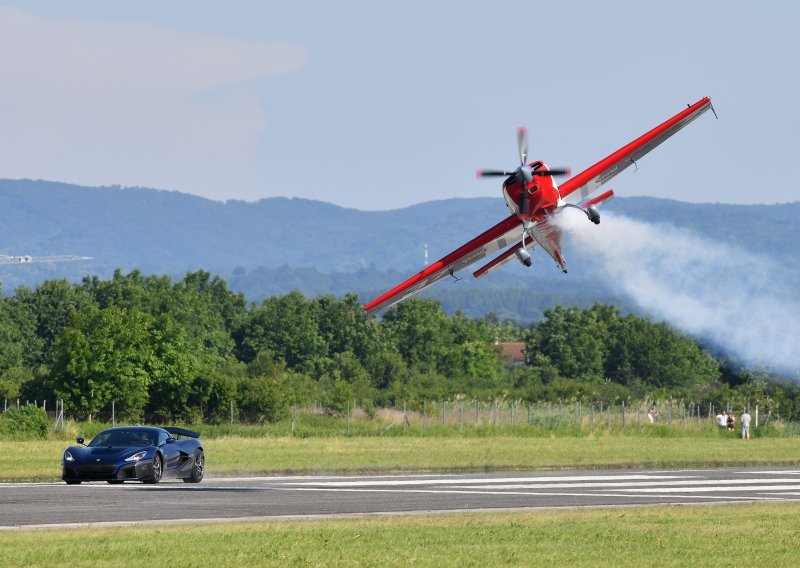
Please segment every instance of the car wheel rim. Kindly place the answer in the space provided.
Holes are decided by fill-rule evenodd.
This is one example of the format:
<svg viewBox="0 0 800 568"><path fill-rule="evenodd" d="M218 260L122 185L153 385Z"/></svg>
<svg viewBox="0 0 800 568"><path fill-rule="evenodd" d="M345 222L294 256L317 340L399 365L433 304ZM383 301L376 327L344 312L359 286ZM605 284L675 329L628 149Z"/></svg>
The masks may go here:
<svg viewBox="0 0 800 568"><path fill-rule="evenodd" d="M202 453L200 453L196 456L195 463L195 469L196 477L201 478L204 472L204 458Z"/></svg>
<svg viewBox="0 0 800 568"><path fill-rule="evenodd" d="M160 479L161 475L161 462L160 458L156 457L154 463L154 478L156 479Z"/></svg>

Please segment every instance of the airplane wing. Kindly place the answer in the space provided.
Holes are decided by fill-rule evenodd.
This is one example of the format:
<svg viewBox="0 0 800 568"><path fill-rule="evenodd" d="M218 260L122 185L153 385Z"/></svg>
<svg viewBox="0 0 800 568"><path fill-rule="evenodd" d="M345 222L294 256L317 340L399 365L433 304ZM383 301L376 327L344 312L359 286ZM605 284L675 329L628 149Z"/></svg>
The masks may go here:
<svg viewBox="0 0 800 568"><path fill-rule="evenodd" d="M559 185L559 191L562 198L568 203L578 204L583 201L609 180L624 170L709 109L713 109L709 98L705 97L681 112L589 168Z"/></svg>
<svg viewBox="0 0 800 568"><path fill-rule="evenodd" d="M420 291L441 279L485 258L497 251L505 248L513 242L520 240L522 230L520 221L516 215L512 215L470 241L384 294L365 305L366 313L372 313L390 306Z"/></svg>

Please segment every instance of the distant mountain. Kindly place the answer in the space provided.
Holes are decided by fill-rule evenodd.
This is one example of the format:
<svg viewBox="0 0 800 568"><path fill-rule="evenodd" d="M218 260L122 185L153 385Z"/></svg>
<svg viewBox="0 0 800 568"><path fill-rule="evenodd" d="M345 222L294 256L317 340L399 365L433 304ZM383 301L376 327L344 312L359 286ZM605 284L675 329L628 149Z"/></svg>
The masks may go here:
<svg viewBox="0 0 800 568"><path fill-rule="evenodd" d="M306 294L356 292L369 299L422 267L424 243L428 243L431 260L438 258L502 219L508 213L500 197L441 200L392 211L371 212L339 207L328 203L303 199L271 198L252 203L237 201L219 202L176 192L138 188L107 187L93 188L44 181L0 180L0 251L7 254L41 256L67 254L92 256L95 260L56 264L0 265L0 281L6 294L20 285L33 285L51 277L78 280L89 273L108 278L116 268L181 277L187 271L201 269L225 276L233 289L241 290L252 300L298 288ZM617 198L608 208L635 219L669 223L757 253L774 257L793 267L800 267L800 203L769 206L697 204L650 198ZM541 263L534 273L515 267L468 285L444 282L430 292L451 310L460 309L473 315L490 311L523 319L535 318L542 308L553 303L584 304L615 299L603 283L581 269L581 251L569 249L571 272L567 277Z"/></svg>

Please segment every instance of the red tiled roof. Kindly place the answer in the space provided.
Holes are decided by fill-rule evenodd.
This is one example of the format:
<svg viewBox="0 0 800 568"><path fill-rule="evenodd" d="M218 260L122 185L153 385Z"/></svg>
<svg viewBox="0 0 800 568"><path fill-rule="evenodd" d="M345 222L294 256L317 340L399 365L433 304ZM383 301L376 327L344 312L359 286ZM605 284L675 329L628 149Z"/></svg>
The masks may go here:
<svg viewBox="0 0 800 568"><path fill-rule="evenodd" d="M500 346L502 350L501 356L506 360L512 363L524 363L526 360L524 352L525 345L524 342L496 342L496 345Z"/></svg>

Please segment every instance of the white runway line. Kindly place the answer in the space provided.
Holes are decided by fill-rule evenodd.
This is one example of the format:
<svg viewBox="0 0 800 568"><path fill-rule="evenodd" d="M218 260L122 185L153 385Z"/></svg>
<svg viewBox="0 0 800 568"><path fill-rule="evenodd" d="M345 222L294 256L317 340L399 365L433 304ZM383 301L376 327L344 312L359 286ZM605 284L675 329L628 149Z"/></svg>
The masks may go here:
<svg viewBox="0 0 800 568"><path fill-rule="evenodd" d="M587 497L607 497L630 498L632 493L574 492L523 492L480 490L464 490L451 488L433 489L419 489L415 488L405 489L375 488L325 488L303 487L301 488L280 488L281 490L290 491L342 492L363 493L388 493L421 494L460 494L483 495L537 497L544 496ZM680 499L703 499L734 500L738 502L744 500L774 500L781 501L786 500L778 497L761 497L749 496L744 499L741 495L731 496L689 495L680 495ZM663 499L664 495L635 494L636 497L645 498Z"/></svg>
<svg viewBox="0 0 800 568"><path fill-rule="evenodd" d="M403 486L434 485L448 485L485 484L560 482L579 481L600 481L612 479L621 480L682 479L697 477L684 475L657 475L634 474L617 476L611 475L558 476L493 478L451 479L412 479L340 481L291 483L295 486L338 487Z"/></svg>
<svg viewBox="0 0 800 568"><path fill-rule="evenodd" d="M800 489L797 485L737 485L735 486L701 487L669 487L647 488L619 489L620 491L628 493L667 493L680 494L690 492L738 492L749 491L756 492L779 491L787 491Z"/></svg>
<svg viewBox="0 0 800 568"><path fill-rule="evenodd" d="M624 487L679 486L708 486L719 485L726 481L714 480L663 480L661 481L619 482L566 483L548 484L526 484L492 485L492 489L548 489L558 487L568 488L615 487ZM734 484L784 483L797 483L800 490L800 479L794 478L769 478L767 479L754 479L728 480L727 483ZM481 486L464 485L459 487L466 489L475 489Z"/></svg>

